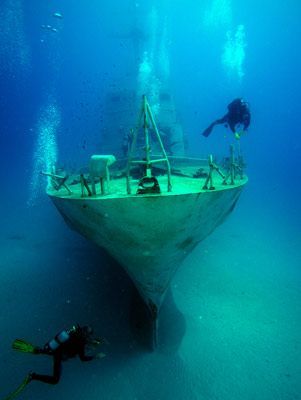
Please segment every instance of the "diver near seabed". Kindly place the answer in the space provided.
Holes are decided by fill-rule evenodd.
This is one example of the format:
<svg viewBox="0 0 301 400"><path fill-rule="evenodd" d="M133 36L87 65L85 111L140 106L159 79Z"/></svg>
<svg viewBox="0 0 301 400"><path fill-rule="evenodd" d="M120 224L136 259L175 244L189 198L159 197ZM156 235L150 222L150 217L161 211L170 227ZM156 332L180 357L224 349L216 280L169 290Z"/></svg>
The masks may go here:
<svg viewBox="0 0 301 400"><path fill-rule="evenodd" d="M27 375L19 387L15 391L5 398L5 400L10 400L16 397L31 381L35 380L50 384L56 384L59 382L61 375L61 366L62 362L75 357L78 355L81 361L90 361L94 359L99 359L104 357L105 353L97 353L93 355L86 355L86 348L95 348L102 342L100 339L92 337L93 333L93 329L89 326L83 326L75 325L67 330L63 330L41 348L31 344L22 339L16 339L12 345L13 349L21 352L34 354L36 355L41 354L48 355L53 357L53 375L43 375L31 372Z"/></svg>
<svg viewBox="0 0 301 400"><path fill-rule="evenodd" d="M228 113L221 118L213 122L202 134L203 136L208 137L211 133L215 125L221 124L225 124L225 125L230 127L231 131L235 134L235 139L240 139L241 134L246 131L250 124L251 116L248 103L241 98L237 98L231 102L228 106ZM238 125L243 125L243 132L237 132L236 129Z"/></svg>

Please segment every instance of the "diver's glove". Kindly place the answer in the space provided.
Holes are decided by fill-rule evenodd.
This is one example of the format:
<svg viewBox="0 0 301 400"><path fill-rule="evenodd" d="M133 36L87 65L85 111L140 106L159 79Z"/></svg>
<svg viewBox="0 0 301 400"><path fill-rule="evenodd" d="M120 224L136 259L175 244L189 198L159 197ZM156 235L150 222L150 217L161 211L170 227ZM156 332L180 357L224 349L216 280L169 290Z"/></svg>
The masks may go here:
<svg viewBox="0 0 301 400"><path fill-rule="evenodd" d="M90 341L89 340L89 345L93 346L91 347L96 347L102 344L106 344L108 345L109 343L106 338L95 338Z"/></svg>
<svg viewBox="0 0 301 400"><path fill-rule="evenodd" d="M236 133L234 134L236 139L239 140L241 137L242 136L246 134L247 132L246 130L242 130L238 132L234 132Z"/></svg>
<svg viewBox="0 0 301 400"><path fill-rule="evenodd" d="M96 359L102 359L103 358L107 356L105 355L107 354L101 352L97 353L94 357Z"/></svg>

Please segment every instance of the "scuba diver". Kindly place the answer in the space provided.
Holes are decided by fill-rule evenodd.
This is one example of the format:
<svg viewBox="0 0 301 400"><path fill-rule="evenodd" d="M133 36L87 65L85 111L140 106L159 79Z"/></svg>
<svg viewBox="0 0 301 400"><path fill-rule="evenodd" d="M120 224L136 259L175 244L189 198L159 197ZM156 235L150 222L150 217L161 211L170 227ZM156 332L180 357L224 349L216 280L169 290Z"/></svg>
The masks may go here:
<svg viewBox="0 0 301 400"><path fill-rule="evenodd" d="M74 325L69 329L61 331L52 339L42 347L38 347L31 344L22 339L16 339L12 345L13 349L21 352L34 354L36 355L41 354L48 355L53 357L53 375L43 375L32 372L29 373L19 387L10 395L5 400L11 400L24 389L27 384L34 380L50 384L56 384L59 382L61 375L61 368L62 362L74 357L79 356L81 361L89 361L95 359L99 359L105 356L103 353L97 353L93 355L86 354L86 350L97 347L101 343L100 339L92 337L93 333L93 329L89 326L84 326Z"/></svg>
<svg viewBox="0 0 301 400"><path fill-rule="evenodd" d="M228 113L221 118L213 122L202 134L203 136L208 137L211 133L215 125L221 124L225 124L225 125L230 127L231 131L235 134L236 139L239 139L242 133L236 132L236 125L243 125L243 131L246 131L250 124L251 116L249 108L248 103L241 98L237 98L231 102L228 106Z"/></svg>

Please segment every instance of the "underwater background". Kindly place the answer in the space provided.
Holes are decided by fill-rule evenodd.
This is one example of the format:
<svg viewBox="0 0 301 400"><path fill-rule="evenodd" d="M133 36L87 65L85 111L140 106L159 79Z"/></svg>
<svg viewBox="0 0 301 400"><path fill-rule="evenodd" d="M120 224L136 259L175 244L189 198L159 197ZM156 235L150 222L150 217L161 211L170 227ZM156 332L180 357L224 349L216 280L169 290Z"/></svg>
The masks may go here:
<svg viewBox="0 0 301 400"><path fill-rule="evenodd" d="M300 173L301 57L301 3L297 0L245 0L169 0L137 1L0 0L0 175L1 179L0 236L0 397L4 397L16 388L30 370L45 374L52 370L52 359L13 352L10 344L17 336L42 345L62 329L76 322L92 325L97 333L108 340L101 350L107 355L104 359L86 363L74 360L64 363L61 381L56 387L33 381L19 396L23 399L119 399L268 400L301 400L301 296ZM137 89L148 93L153 104L157 101L154 89L166 77L188 142L188 154L195 156L227 152L233 135L222 126L216 128L209 139L200 134L213 120L224 115L228 103L236 97L243 97L250 103L252 119L248 134L241 138L241 148L247 164L248 183L231 217L191 253L176 274L161 311L158 349L153 353L135 338L130 325L133 284L116 263L95 246L68 228L45 194L46 182L39 172L49 170L53 162L70 169L86 165L91 154L99 152L106 94L127 84L132 79L137 81Z"/></svg>

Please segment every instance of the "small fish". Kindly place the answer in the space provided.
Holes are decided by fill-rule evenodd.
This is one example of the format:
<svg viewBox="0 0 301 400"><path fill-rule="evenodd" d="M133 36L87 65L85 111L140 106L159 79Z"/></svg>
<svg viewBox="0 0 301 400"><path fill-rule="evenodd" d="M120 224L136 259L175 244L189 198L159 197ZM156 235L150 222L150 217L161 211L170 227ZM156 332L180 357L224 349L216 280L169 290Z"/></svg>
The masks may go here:
<svg viewBox="0 0 301 400"><path fill-rule="evenodd" d="M53 31L51 32L57 32L59 31L55 28L50 29Z"/></svg>
<svg viewBox="0 0 301 400"><path fill-rule="evenodd" d="M63 19L63 15L61 14L62 13L57 12L53 13L53 17L61 19Z"/></svg>

